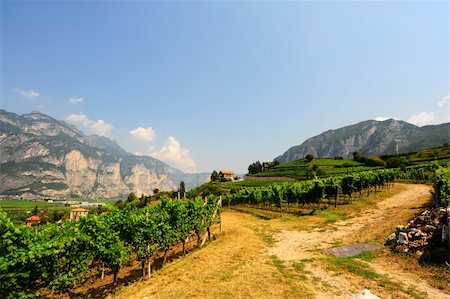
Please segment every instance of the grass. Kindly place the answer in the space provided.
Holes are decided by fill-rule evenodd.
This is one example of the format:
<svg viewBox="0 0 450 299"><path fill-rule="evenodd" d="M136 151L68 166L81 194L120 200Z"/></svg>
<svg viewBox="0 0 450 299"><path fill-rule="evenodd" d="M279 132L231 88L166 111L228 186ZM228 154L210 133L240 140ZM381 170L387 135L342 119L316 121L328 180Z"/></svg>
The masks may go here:
<svg viewBox="0 0 450 299"><path fill-rule="evenodd" d="M360 214L386 197L405 191L405 185L397 185L372 194L368 197L356 198L348 205L340 205L336 208L332 207L309 216L298 216L286 213L280 218L266 220L246 213L238 213L226 208L222 216L224 233L219 240L198 251L193 252L170 263L159 271L149 280L144 280L127 289L123 289L117 298L184 298L200 297L205 298L312 298L320 294L342 296L352 292L356 293L365 286L382 298L392 297L397 298L422 298L427 296L417 290L411 280L405 283L395 275L387 277L386 269L393 269L402 273L417 273L420 278L429 282L431 269L419 267L415 270L406 267L403 272L398 270L398 265L409 266L409 262L384 251L373 253L365 253L349 258L324 257L322 253L315 255L308 255L310 259L303 259L291 262L283 260L271 251L279 245L274 238L275 233L300 227L302 231L314 228L332 228L323 223L329 219L346 219ZM439 280L442 291L448 289L444 283L448 276L442 271L433 276L433 280ZM361 236L349 235L348 239L337 239L334 245L348 244ZM401 221L411 215L408 211L402 210L394 221ZM376 229L367 232L368 239L377 238L381 240ZM385 259L385 255L393 260L386 260L386 265L379 264Z"/></svg>
<svg viewBox="0 0 450 299"><path fill-rule="evenodd" d="M317 213L319 215L325 216L326 218L323 224L326 224L333 223L339 220L345 220L351 218L350 216L338 211L324 210L322 210Z"/></svg>
<svg viewBox="0 0 450 299"><path fill-rule="evenodd" d="M368 265L357 260L353 257L346 257L342 258L336 257L328 257L325 261L329 264L335 267L330 267L331 270L341 269L345 269L349 272L362 277L366 279L377 279L381 276L371 269Z"/></svg>
<svg viewBox="0 0 450 299"><path fill-rule="evenodd" d="M257 177L287 177L299 180L307 179L309 174L309 166L313 164L318 166L322 173L321 177L327 177L333 175L338 175L367 170L374 169L374 167L369 167L362 164L351 159L316 158L309 163L302 159L283 163L255 175Z"/></svg>
<svg viewBox="0 0 450 299"><path fill-rule="evenodd" d="M364 262L360 261L360 259L367 260L373 260L375 257L369 253L364 253L356 256L340 258L341 257L330 257L323 260L329 265L328 270L339 272L343 270L376 284L377 286L381 287L385 290L392 292L396 291L400 291L409 295L415 298L425 298L426 294L418 291L412 287L407 288L399 282L395 281L384 275L378 273L371 268L370 265Z"/></svg>
<svg viewBox="0 0 450 299"><path fill-rule="evenodd" d="M286 182L287 181L277 181L266 180L262 181L240 181L227 183L232 186L247 187L259 187L268 186L276 184L280 184L280 185Z"/></svg>
<svg viewBox="0 0 450 299"><path fill-rule="evenodd" d="M280 164L257 174L252 176L259 177L285 177L297 180L304 180L311 176L310 166L317 165L321 174L318 174L319 177L327 177L335 175L343 175L357 172L383 168L381 167L373 167L365 165L352 159L317 158L315 158L310 162L308 162L304 159L295 160ZM413 165L436 161L437 160L448 160L450 155L449 147L437 147L416 152L406 153L398 155L386 155L378 158L385 160L394 157L404 157ZM242 182L242 186L263 186L276 183L276 181L259 181L255 183Z"/></svg>
<svg viewBox="0 0 450 299"><path fill-rule="evenodd" d="M0 200L0 208L1 208L6 211L13 210L30 210L30 211L37 206L39 208L59 209L64 208L64 205L63 205L59 203L50 203L46 201L42 201L22 200Z"/></svg>
<svg viewBox="0 0 450 299"><path fill-rule="evenodd" d="M214 241L206 247L175 260L159 270L151 278L134 283L130 288L121 288L114 298L120 299L131 298L230 298L312 298L311 294L302 281L296 278L295 273L291 273L289 268L280 261L264 254L273 241L267 231L270 227L263 226L265 222L250 215L230 211L223 213L223 221L224 233L218 241Z"/></svg>

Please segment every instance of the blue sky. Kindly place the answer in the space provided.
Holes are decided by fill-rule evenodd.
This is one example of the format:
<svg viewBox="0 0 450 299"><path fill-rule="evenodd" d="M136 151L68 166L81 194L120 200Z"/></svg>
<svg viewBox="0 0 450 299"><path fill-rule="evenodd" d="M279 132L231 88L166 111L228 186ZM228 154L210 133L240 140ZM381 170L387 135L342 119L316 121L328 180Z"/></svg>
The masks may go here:
<svg viewBox="0 0 450 299"><path fill-rule="evenodd" d="M379 117L394 117L420 125L448 122L449 68L449 9L447 1L375 2L324 1L320 2L58 2L17 2L1 1L1 108L21 114L36 110L73 123L87 133L98 133L112 138L130 152L151 155L188 172L230 169L243 173L251 162L271 160L292 146L324 131Z"/></svg>

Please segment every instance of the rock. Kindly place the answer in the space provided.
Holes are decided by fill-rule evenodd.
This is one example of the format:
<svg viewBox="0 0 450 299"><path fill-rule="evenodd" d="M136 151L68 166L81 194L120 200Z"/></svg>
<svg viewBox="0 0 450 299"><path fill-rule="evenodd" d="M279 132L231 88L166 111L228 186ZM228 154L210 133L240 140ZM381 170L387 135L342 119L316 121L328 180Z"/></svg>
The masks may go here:
<svg viewBox="0 0 450 299"><path fill-rule="evenodd" d="M396 228L396 231L397 233L406 231L406 227L402 225L398 225Z"/></svg>
<svg viewBox="0 0 450 299"><path fill-rule="evenodd" d="M394 233L391 234L391 236L390 234L386 240L386 244L393 244L396 240L397 242L397 235Z"/></svg>
<svg viewBox="0 0 450 299"><path fill-rule="evenodd" d="M399 245L407 245L409 240L408 239L407 233L403 232L401 232L398 234L398 238L397 243Z"/></svg>
<svg viewBox="0 0 450 299"><path fill-rule="evenodd" d="M423 231L428 232L432 232L437 229L436 228L436 227L432 225L425 225L424 229L423 230Z"/></svg>
<svg viewBox="0 0 450 299"><path fill-rule="evenodd" d="M418 230L411 235L413 235L412 238L416 240L419 240L423 238L427 237L427 234L426 234L419 230Z"/></svg>

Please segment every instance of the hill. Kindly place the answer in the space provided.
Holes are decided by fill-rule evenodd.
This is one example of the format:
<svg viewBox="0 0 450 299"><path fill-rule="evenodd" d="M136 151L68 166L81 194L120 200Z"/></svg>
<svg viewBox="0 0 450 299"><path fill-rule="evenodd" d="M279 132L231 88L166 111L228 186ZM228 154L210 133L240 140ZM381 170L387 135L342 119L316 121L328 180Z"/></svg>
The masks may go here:
<svg viewBox="0 0 450 299"><path fill-rule="evenodd" d="M168 190L176 189L183 179L188 190L210 179L208 173L196 174L187 174L159 160L146 156L136 156L122 149L115 141L96 135L86 136L74 126L37 112L21 115L0 110L0 195L30 197L42 196L77 197L114 197L124 195L132 192L150 194L153 189Z"/></svg>
<svg viewBox="0 0 450 299"><path fill-rule="evenodd" d="M308 139L300 145L294 146L281 155L274 159L280 162L286 162L304 158L308 153L312 154L316 157L333 157L338 156L347 157L351 157L353 152L358 151L367 156L379 156L387 154L393 154L409 152L421 150L427 148L440 146L445 143L449 143L450 123L418 127L403 121L391 119L384 121L369 120L334 130L329 130L321 134Z"/></svg>
<svg viewBox="0 0 450 299"><path fill-rule="evenodd" d="M386 166L391 167L396 167L414 165L440 160L450 159L449 146L442 146L440 147L428 148L423 150L395 155L372 156L372 163L365 164L352 159L334 158L314 158L310 163L304 159L300 159L287 162L281 163L254 175L247 175L247 180L257 180L257 178L264 178L268 179L272 178L283 177L300 180L310 179L316 177L326 177L336 175L341 175L361 171L375 169ZM316 169L313 174L312 168L315 164ZM375 159L376 164L372 164Z"/></svg>

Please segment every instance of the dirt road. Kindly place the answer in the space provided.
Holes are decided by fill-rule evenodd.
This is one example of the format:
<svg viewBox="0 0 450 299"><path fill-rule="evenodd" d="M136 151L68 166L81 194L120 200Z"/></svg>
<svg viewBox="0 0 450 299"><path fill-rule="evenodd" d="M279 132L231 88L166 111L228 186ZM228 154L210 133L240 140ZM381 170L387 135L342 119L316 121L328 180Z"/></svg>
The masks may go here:
<svg viewBox="0 0 450 299"><path fill-rule="evenodd" d="M275 255L283 261L291 262L323 256L318 250L335 246L337 244L347 244L364 241L383 244L385 239L377 239L375 232L380 231L392 232L397 224L404 223L414 211L418 209L430 199L430 187L425 185L402 185L405 190L382 201L372 208L367 209L357 217L337 222L324 228L318 228L308 231L301 231L283 230L275 236L276 242L275 246L269 250L268 254ZM426 294L426 298L443 298L447 295L431 287L414 274L400 269L392 264L388 264L377 261L367 263L375 272L398 281L405 288L415 288L419 293ZM337 277L328 273L321 267L307 267L310 276L324 280L334 288L332 292L323 291L331 288L317 288L316 294L318 297L329 298L339 294L346 297L356 291L353 278L348 279L344 276Z"/></svg>

